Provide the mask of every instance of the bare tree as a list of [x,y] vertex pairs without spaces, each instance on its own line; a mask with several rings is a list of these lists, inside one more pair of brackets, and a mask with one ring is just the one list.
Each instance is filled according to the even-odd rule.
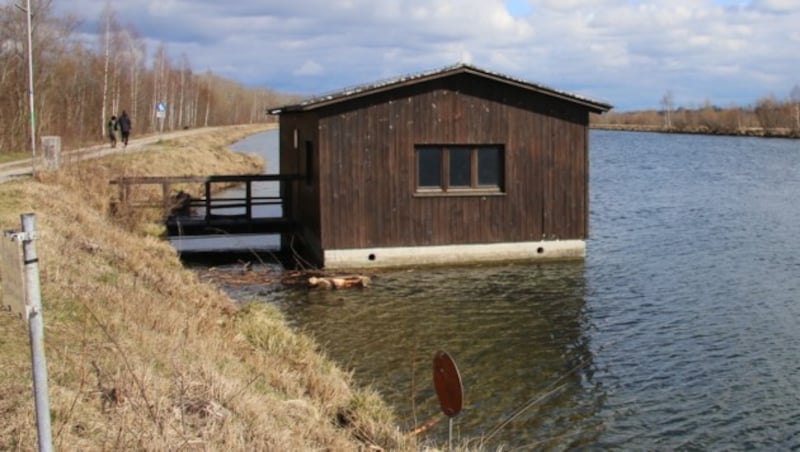
[[61,136],[65,144],[77,142],[86,133],[91,132],[94,137],[96,132],[97,111],[99,110],[98,97],[93,53],[85,48],[81,42],[72,38],[79,23],[74,17],[56,17],[48,10],[39,11],[38,27],[39,39],[37,43],[37,118],[40,129],[45,134]]
[[795,130],[800,131],[800,85],[795,85],[791,91],[789,96],[790,102],[794,103],[795,125]]
[[24,86],[25,42],[25,26],[22,14],[10,5],[0,8],[0,117],[4,118],[0,123],[0,150],[7,150],[11,151],[21,149],[18,139],[24,129],[24,124],[20,124],[21,115],[14,113],[21,111],[20,107],[24,106],[24,92],[14,87]]
[[156,51],[154,58],[153,77],[152,99],[149,117],[151,122],[151,126],[150,130],[156,131],[158,126],[158,119],[156,115],[155,107],[159,102],[168,100],[168,68],[169,66],[166,45],[161,43]]
[[774,95],[769,96],[761,99],[756,103],[755,114],[759,123],[765,132],[782,127],[791,128],[792,123],[790,109],[788,104],[782,104],[776,99]]
[[188,117],[191,110],[190,105],[192,101],[191,91],[192,89],[192,74],[191,67],[187,54],[182,54],[180,59],[179,80],[178,94],[177,117],[177,123],[179,127],[183,127],[187,125]]
[[209,70],[206,74],[206,104],[204,122],[204,126],[209,126],[209,117],[211,109],[211,74]]
[[[101,127],[101,136],[105,135],[105,129],[107,121],[107,114],[108,110],[115,112],[118,108],[118,90],[116,86],[118,58],[118,36],[120,29],[119,23],[116,18],[116,14],[108,2],[101,13],[101,23],[102,29],[99,35],[102,42],[102,46],[104,57],[103,81],[102,92]],[[110,74],[113,70],[112,80],[109,82]],[[109,97],[111,97],[111,104],[109,109]]]
[[661,101],[661,104],[664,111],[664,126],[668,129],[672,129],[672,120],[671,115],[673,108],[673,102],[674,100],[672,91],[668,90],[663,97]]
[[[3,119],[0,128],[0,151],[19,151],[28,147],[25,142],[43,130],[54,131],[60,118],[59,109],[53,108],[53,104],[59,96],[56,83],[60,75],[58,62],[69,46],[70,36],[74,28],[74,20],[68,17],[62,18],[54,17],[50,0],[35,0],[30,3],[31,21],[31,53],[35,62],[31,76],[33,80],[33,91],[37,93],[35,107],[37,122],[29,121],[26,115],[19,113],[29,111],[28,98],[28,90],[27,19],[28,11],[17,8],[14,2],[0,8],[0,115]],[[34,125],[36,129],[32,130],[30,125]]]
[[[62,137],[65,146],[77,146],[98,141],[98,116],[101,121],[101,136],[105,136],[105,125],[112,112],[127,110],[138,130],[143,132],[156,130],[155,105],[159,102],[169,102],[169,127],[221,125],[264,121],[268,120],[262,113],[264,104],[275,100],[274,93],[267,90],[246,88],[237,82],[216,76],[209,71],[199,74],[193,73],[189,60],[183,55],[176,69],[172,64],[165,45],[158,46],[149,67],[145,42],[132,26],[121,27],[110,4],[100,13],[98,38],[94,47],[72,38],[78,22],[69,16],[57,17],[52,13],[51,0],[31,0],[33,47],[35,65],[34,82],[36,93],[37,131]],[[26,115],[19,113],[28,111],[27,72],[27,15],[10,1],[0,7],[0,119],[0,153],[17,152],[26,149],[31,135]]]
[[129,101],[131,108],[130,114],[135,118],[141,118],[139,112],[140,108],[147,98],[143,86],[142,74],[146,73],[145,61],[147,52],[144,40],[132,26],[126,27],[127,48],[126,52],[129,76],[129,87],[130,97]]

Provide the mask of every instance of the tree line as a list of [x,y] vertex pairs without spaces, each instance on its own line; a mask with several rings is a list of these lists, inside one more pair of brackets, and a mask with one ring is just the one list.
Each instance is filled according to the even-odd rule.
[[672,92],[668,90],[661,101],[660,109],[656,109],[625,112],[610,112],[605,115],[592,115],[591,121],[592,125],[599,128],[660,131],[684,133],[699,133],[733,135],[768,136],[800,138],[800,85],[796,85],[785,99],[779,99],[772,95],[758,99],[754,106],[732,106],[723,108],[706,101],[702,106],[695,108],[675,107]]
[[[135,132],[140,134],[188,128],[263,122],[274,120],[266,115],[266,108],[294,101],[295,97],[268,89],[248,88],[207,71],[196,74],[186,54],[175,60],[170,56],[166,45],[160,44],[149,58],[145,40],[132,25],[122,25],[110,5],[102,12],[96,45],[90,46],[80,40],[76,32],[80,23],[73,16],[57,17],[52,9],[52,0],[31,0],[31,29],[36,137],[47,135],[60,135],[64,148],[70,148],[102,140],[105,135],[105,125],[111,116],[126,110],[133,121]],[[0,8],[0,153],[23,152],[30,149],[29,79],[27,11],[12,1]],[[158,116],[155,106],[163,101],[168,107],[168,113],[162,118]]]

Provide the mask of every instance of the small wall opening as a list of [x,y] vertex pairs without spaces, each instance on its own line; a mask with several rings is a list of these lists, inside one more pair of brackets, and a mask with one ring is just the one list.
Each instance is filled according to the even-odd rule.
[[375,261],[376,259],[376,255],[374,254],[369,254],[368,256],[368,260],[371,261]]
[[543,254],[544,252],[544,248],[542,247],[538,247],[537,249],[537,253],[539,254]]

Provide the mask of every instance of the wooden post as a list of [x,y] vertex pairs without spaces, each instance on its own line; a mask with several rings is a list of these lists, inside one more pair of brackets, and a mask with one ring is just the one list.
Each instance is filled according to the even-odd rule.
[[284,181],[280,181],[281,215],[284,218],[289,218],[293,220],[295,214],[293,204],[293,193],[297,184],[297,180],[286,180]]
[[164,209],[164,213],[165,217],[169,215],[173,206],[170,197],[171,184],[168,182],[162,182],[162,200]]
[[122,193],[121,194],[122,203],[125,208],[127,208],[129,203],[131,186],[125,179],[122,179],[121,184]]
[[209,217],[211,214],[211,182],[206,180],[205,185],[205,199],[206,221],[208,221]]
[[252,222],[252,180],[247,180],[246,183],[245,200],[246,206],[245,206],[247,218],[248,218],[248,222]]

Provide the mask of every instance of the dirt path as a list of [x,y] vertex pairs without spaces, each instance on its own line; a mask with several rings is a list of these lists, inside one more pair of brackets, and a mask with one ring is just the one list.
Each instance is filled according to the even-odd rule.
[[[62,162],[81,160],[96,158],[116,153],[127,152],[135,152],[143,150],[148,145],[160,141],[199,134],[206,133],[222,127],[207,127],[150,135],[140,138],[130,139],[127,147],[123,148],[119,142],[115,148],[111,148],[108,144],[98,145],[83,148],[75,150],[64,151],[62,155]],[[30,159],[0,164],[0,183],[15,179],[27,177],[31,177],[33,172]],[[43,164],[41,160],[37,158],[37,170],[41,168]]]

